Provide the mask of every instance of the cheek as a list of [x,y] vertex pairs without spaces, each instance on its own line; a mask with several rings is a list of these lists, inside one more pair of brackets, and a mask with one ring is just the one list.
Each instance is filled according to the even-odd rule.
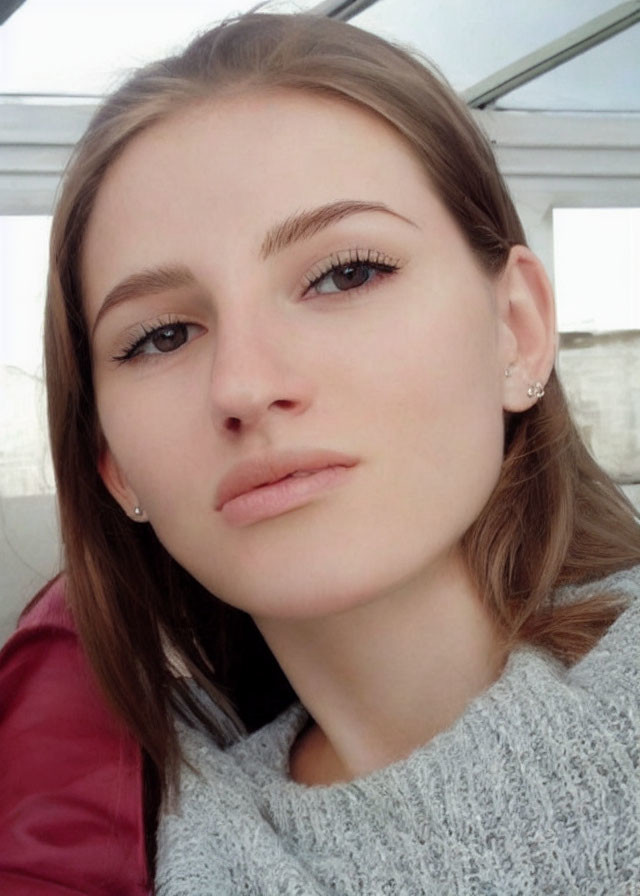
[[389,321],[386,327],[381,327],[368,349],[371,373],[378,385],[379,392],[398,410],[405,408],[408,415],[421,406],[430,417],[430,425],[453,425],[468,416],[482,428],[482,421],[486,418],[502,420],[502,387],[498,359],[498,324],[489,297],[484,297],[476,284],[473,289],[445,298],[427,299],[426,310],[417,303],[401,321]]
[[[489,302],[481,295],[479,300],[458,303],[430,316],[426,326],[418,318],[405,328],[403,345],[396,350],[378,353],[376,409],[380,421],[388,421],[388,438],[405,469],[411,470],[429,502],[438,506],[443,516],[462,513],[469,524],[480,512],[496,483],[502,462],[504,432],[502,402],[502,384],[498,362],[497,324]],[[460,309],[459,313],[451,313],[451,307]]]
[[189,408],[185,401],[177,401],[167,392],[154,386],[150,389],[105,389],[96,391],[100,423],[107,443],[127,481],[151,518],[169,514],[177,492],[184,491],[193,475],[192,466],[185,448],[196,441],[192,436]]

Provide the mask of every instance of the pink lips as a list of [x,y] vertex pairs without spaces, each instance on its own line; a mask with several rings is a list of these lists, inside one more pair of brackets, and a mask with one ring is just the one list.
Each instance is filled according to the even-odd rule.
[[339,483],[357,462],[356,458],[340,453],[328,451],[306,450],[266,455],[239,463],[222,478],[217,489],[215,507],[230,525],[245,525],[280,514],[306,503],[319,493]]

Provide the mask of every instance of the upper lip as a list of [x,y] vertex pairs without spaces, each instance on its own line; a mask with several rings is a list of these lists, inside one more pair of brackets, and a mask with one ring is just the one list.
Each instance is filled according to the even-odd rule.
[[219,482],[215,498],[215,506],[218,511],[229,501],[256,488],[276,482],[296,472],[309,472],[335,466],[352,467],[358,462],[356,458],[339,452],[315,449],[306,449],[267,454],[242,461],[230,469]]

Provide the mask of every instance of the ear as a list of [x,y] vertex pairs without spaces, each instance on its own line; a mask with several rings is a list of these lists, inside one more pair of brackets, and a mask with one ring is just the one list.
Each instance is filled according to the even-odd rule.
[[535,254],[525,246],[517,245],[511,248],[506,266],[496,282],[496,293],[500,323],[500,346],[505,375],[503,387],[503,406],[506,411],[519,412],[528,409],[539,399],[535,388],[537,383],[544,388],[553,367],[557,348],[555,314],[555,307],[551,285],[542,264]]
[[105,443],[102,448],[98,462],[98,471],[106,488],[128,516],[133,520],[139,522],[148,520],[143,512],[135,513],[135,507],[140,511],[138,500],[125,475],[109,447]]

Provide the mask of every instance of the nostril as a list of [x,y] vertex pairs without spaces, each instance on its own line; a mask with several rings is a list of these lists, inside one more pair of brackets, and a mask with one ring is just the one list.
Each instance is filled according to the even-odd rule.
[[288,410],[294,407],[295,403],[294,401],[286,399],[281,399],[273,402],[271,406],[285,410]]
[[228,417],[225,422],[225,427],[228,431],[235,432],[239,431],[241,427],[241,422],[240,418],[236,417]]

